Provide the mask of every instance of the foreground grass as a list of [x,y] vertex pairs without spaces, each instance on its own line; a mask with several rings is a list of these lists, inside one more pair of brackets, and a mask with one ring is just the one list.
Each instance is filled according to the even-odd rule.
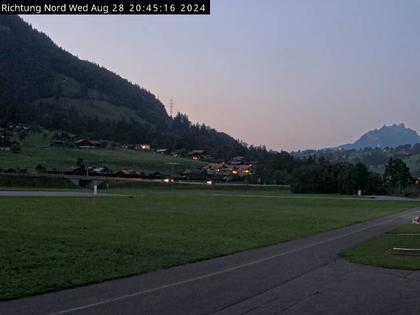
[[392,249],[396,247],[409,248],[420,248],[420,225],[407,225],[386,234],[347,251],[346,251],[340,255],[353,262],[362,264],[395,269],[420,270],[420,256],[401,255],[397,255],[393,253]]
[[399,202],[385,202],[368,200],[342,199],[338,196],[294,196],[282,191],[229,191],[174,189],[167,188],[129,189],[131,197],[117,197],[92,199],[88,198],[1,198],[0,207],[0,299],[8,299],[132,275],[272,244],[370,219],[413,207],[417,203]]

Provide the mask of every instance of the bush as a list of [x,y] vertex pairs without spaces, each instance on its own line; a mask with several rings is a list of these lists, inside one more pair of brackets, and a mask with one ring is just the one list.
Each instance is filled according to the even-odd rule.
[[21,149],[21,145],[19,143],[15,142],[13,144],[12,142],[11,148],[11,152],[16,153],[20,153]]
[[411,198],[419,198],[420,196],[420,186],[418,185],[411,185],[413,186],[409,186],[403,190],[403,196]]
[[4,175],[0,175],[0,187],[6,187],[10,188],[13,187],[36,188],[73,188],[76,186],[66,179],[58,178],[37,177],[31,176],[20,176]]
[[43,173],[47,173],[47,168],[44,166],[40,164],[38,164],[35,169],[38,173],[43,174]]

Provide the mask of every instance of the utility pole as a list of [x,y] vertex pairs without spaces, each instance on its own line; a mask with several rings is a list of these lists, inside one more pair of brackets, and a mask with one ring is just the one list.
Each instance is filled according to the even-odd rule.
[[173,114],[174,104],[172,97],[170,100],[169,111],[170,117],[173,118]]

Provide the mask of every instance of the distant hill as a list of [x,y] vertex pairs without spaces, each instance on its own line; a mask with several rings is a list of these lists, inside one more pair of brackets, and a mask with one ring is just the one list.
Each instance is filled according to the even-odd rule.
[[361,136],[358,140],[351,144],[347,144],[339,147],[346,150],[354,149],[373,148],[387,148],[385,147],[394,148],[403,145],[420,143],[420,137],[417,132],[411,129],[406,127],[403,123],[399,124],[395,124],[390,126],[383,126],[382,128],[373,130],[370,131]]
[[193,125],[184,114],[173,119],[169,117],[163,105],[152,93],[108,70],[91,62],[81,60],[58,46],[44,34],[36,30],[18,16],[0,16],[0,127],[9,123],[25,123],[39,126],[52,130],[61,130],[93,138],[110,140],[122,143],[148,143],[155,147],[173,149],[202,149],[217,157],[231,157],[237,155],[243,155],[246,149],[243,145],[225,133],[221,133],[205,125]]
[[354,143],[333,148],[329,148],[318,150],[309,150],[293,152],[292,155],[299,158],[317,157],[322,158],[335,163],[345,162],[356,163],[361,162],[368,166],[370,170],[383,174],[385,165],[390,158],[401,159],[408,165],[413,176],[420,177],[420,138],[416,131],[406,127],[404,124],[395,124],[370,131],[363,135]]

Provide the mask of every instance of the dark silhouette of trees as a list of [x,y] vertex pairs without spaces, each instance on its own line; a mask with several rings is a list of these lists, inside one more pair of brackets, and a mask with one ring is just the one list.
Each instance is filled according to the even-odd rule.
[[291,190],[296,193],[337,193],[350,195],[357,194],[359,190],[366,194],[380,194],[384,192],[381,176],[375,173],[368,171],[367,167],[360,162],[355,165],[348,163],[332,163],[322,159],[309,159],[304,161],[302,166],[298,167],[293,173],[291,177]]
[[385,171],[383,177],[384,183],[387,188],[391,189],[395,189],[401,192],[405,188],[414,183],[413,177],[411,176],[410,171],[406,164],[402,160],[398,159],[390,159],[385,167]]

